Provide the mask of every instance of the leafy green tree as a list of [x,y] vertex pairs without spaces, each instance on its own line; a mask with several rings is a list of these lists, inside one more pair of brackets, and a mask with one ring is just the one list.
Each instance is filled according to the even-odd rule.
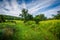
[[22,9],[22,14],[18,15],[21,16],[24,20],[25,23],[28,15],[28,10],[24,9]]
[[33,15],[29,14],[28,13],[27,20],[33,20]]
[[39,14],[41,15],[36,15],[34,19],[37,25],[40,21],[46,20],[48,18],[44,16],[46,15],[42,14]]
[[5,21],[4,15],[0,15],[0,23],[2,22],[6,22]]
[[40,20],[39,15],[35,16],[34,20],[36,23],[37,24],[38,24]]
[[33,16],[27,12],[29,11],[25,9],[22,9],[22,14],[18,15],[20,16],[24,19],[24,23],[28,21],[33,19]]
[[60,11],[58,11],[57,15],[53,15],[53,19],[60,19]]

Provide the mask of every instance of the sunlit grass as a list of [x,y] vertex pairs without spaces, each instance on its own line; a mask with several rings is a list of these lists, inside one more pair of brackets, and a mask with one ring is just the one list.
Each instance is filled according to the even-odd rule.
[[40,21],[40,23],[39,24],[35,24],[35,22],[33,21],[29,21],[26,23],[25,23],[22,21],[18,20],[14,20],[16,23],[17,24],[10,22],[6,23],[8,22],[2,23],[0,23],[0,27],[5,26],[6,28],[6,25],[12,25],[16,26],[16,27],[18,30],[16,34],[18,38],[18,40],[59,40],[59,36],[56,36],[60,34],[60,30],[59,32],[60,26],[60,20],[52,20],[44,21]]

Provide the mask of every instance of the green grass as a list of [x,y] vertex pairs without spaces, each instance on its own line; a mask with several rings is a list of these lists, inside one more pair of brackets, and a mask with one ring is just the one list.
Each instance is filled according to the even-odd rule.
[[60,20],[54,20],[42,21],[38,24],[34,24],[36,23],[34,21],[30,21],[26,23],[22,23],[24,22],[19,20],[13,20],[17,22],[15,23],[17,24],[9,22],[1,23],[0,24],[0,29],[2,26],[6,27],[8,25],[12,26],[13,25],[17,27],[15,28],[19,31],[15,31],[17,32],[15,33],[17,37],[18,38],[14,39],[14,40],[18,39],[16,40],[60,40],[59,38],[60,36],[60,30],[59,32],[60,28]]

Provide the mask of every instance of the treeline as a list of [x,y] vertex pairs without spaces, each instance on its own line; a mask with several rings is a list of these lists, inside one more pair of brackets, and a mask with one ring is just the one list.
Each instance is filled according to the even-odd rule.
[[6,20],[19,20],[23,18],[14,16],[7,15],[0,15],[0,20],[2,18]]
[[5,22],[7,20],[22,20],[22,18],[13,16],[7,15],[0,15],[0,23],[3,22]]
[[30,20],[35,21],[37,25],[40,21],[51,20],[56,19],[60,19],[60,11],[56,11],[58,12],[57,15],[52,15],[53,17],[52,18],[48,18],[43,14],[37,15],[34,17],[32,17],[34,16],[29,13],[28,14],[28,10],[24,9],[22,10],[22,14],[18,15],[21,16],[22,19],[23,17],[24,23]]
[[48,18],[43,14],[37,15],[34,17],[32,17],[34,16],[27,12],[29,11],[26,9],[22,9],[21,13],[22,12],[23,13],[19,15],[20,17],[11,16],[7,15],[0,15],[0,22],[5,22],[5,20],[23,20],[25,24],[26,22],[32,20],[30,21],[35,21],[37,25],[40,21],[51,20],[56,19],[60,19],[60,11],[58,11],[57,15],[52,15],[53,17],[52,18]]

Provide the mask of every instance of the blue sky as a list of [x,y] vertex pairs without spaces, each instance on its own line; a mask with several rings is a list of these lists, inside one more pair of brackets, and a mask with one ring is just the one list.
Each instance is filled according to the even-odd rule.
[[19,16],[19,14],[21,14],[22,7],[23,8],[30,10],[28,12],[34,16],[37,15],[41,14],[45,14],[45,16],[50,17],[53,15],[51,14],[56,15],[58,10],[59,12],[60,10],[60,0],[0,0],[0,14],[10,15],[15,16]]

